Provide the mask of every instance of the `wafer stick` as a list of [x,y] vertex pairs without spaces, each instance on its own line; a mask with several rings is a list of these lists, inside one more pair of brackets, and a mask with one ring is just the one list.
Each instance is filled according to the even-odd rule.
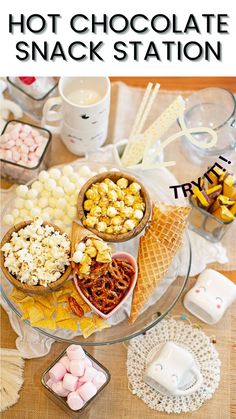
[[154,90],[153,90],[145,109],[137,127],[136,134],[138,134],[142,132],[143,127],[145,123],[149,113],[156,98],[160,87],[160,84],[157,83],[155,86]]

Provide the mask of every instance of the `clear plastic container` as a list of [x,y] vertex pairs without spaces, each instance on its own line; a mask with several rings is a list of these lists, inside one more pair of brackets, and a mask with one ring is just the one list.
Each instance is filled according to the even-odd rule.
[[188,222],[189,220],[189,229],[197,233],[208,240],[212,242],[218,242],[221,240],[233,221],[229,222],[225,222],[217,218],[210,213],[201,208],[194,203],[190,196],[190,202],[192,206],[192,209],[189,215]]
[[66,348],[51,365],[43,372],[41,378],[41,382],[48,397],[68,414],[72,417],[76,418],[83,414],[90,406],[102,392],[108,384],[110,380],[111,376],[108,370],[94,358],[85,350],[86,355],[91,361],[93,367],[105,374],[107,379],[105,383],[98,389],[96,394],[90,399],[86,402],[82,408],[76,411],[72,410],[68,405],[66,401],[66,397],[62,397],[56,394],[46,383],[49,377],[49,371],[62,357],[66,355]]
[[50,157],[51,145],[51,138],[52,136],[49,130],[28,123],[24,123],[18,120],[12,120],[7,122],[1,134],[2,135],[6,131],[7,131],[12,124],[20,123],[23,125],[28,125],[39,131],[40,135],[43,135],[47,140],[46,144],[41,156],[39,157],[37,165],[33,167],[29,167],[17,164],[16,162],[0,159],[0,165],[1,177],[4,178],[13,183],[26,183],[34,179],[38,175],[40,171],[48,167]]
[[[38,77],[36,78],[30,77],[27,79],[36,79],[32,84],[25,84],[21,82],[19,77],[7,77],[8,86],[10,94],[13,100],[20,105],[23,111],[32,118],[37,121],[41,121],[42,117],[42,110],[45,103],[49,97],[57,96],[58,94],[57,88],[58,82],[54,78],[50,77]],[[26,77],[22,79],[26,79]]]

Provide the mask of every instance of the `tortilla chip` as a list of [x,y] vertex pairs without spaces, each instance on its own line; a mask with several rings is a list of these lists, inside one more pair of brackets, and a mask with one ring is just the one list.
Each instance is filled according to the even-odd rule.
[[31,323],[31,324],[33,327],[37,327],[50,330],[55,330],[56,328],[56,321],[54,319],[50,318],[51,319],[46,319]]
[[74,331],[78,331],[78,321],[76,317],[72,318],[60,321],[61,322],[57,322],[57,327],[62,328],[68,329]]
[[39,305],[33,304],[35,305],[28,306],[27,308],[29,315],[30,323],[32,324],[36,322],[38,322],[44,319],[45,317],[43,310],[41,309]]
[[90,336],[90,335],[96,331],[96,326],[95,326],[92,318],[88,317],[84,317],[80,319],[79,324],[80,322],[81,333],[82,333],[84,338],[86,338]]
[[56,312],[55,310],[56,316],[56,322],[58,322],[69,319],[71,318],[70,314],[68,312],[62,305],[58,305],[56,308]]
[[94,323],[95,324],[97,329],[100,330],[104,329],[105,328],[109,328],[110,326],[110,324],[108,323],[103,319],[99,316],[95,314],[92,314],[92,318]]

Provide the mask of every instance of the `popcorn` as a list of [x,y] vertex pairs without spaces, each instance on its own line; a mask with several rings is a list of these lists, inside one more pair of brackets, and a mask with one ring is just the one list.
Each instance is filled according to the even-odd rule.
[[124,224],[124,227],[128,230],[133,230],[135,226],[134,220],[133,222],[130,218],[129,220],[126,220]]
[[130,184],[129,189],[132,194],[136,195],[140,192],[141,188],[141,186],[136,182],[132,182],[134,183]]
[[128,186],[128,180],[124,178],[120,178],[117,182],[117,185],[122,189],[126,189]]
[[75,250],[77,251],[73,254],[73,256],[72,260],[76,263],[80,263],[83,257],[83,252],[79,250]]
[[117,213],[118,212],[117,209],[111,206],[109,208],[108,206],[107,212],[107,216],[111,217],[111,218],[115,216]]
[[133,214],[133,217],[138,220],[141,220],[143,217],[143,212],[141,210],[137,209],[136,209]]
[[64,272],[66,267],[69,263],[70,242],[66,235],[57,231],[51,226],[42,226],[43,220],[39,218],[32,223],[21,229],[17,232],[13,232],[10,241],[3,246],[1,250],[4,252],[4,265],[9,271],[13,275],[21,282],[31,285],[42,285],[46,287],[49,283],[56,281]]
[[[83,224],[88,227],[96,228],[98,231],[110,234],[114,233],[119,234],[122,230],[124,226],[123,233],[133,229],[144,216],[145,204],[142,195],[140,194],[141,186],[138,182],[133,182],[129,185],[128,179],[124,178],[118,179],[116,183],[106,177],[101,183],[98,182],[93,184],[86,192],[86,199],[84,202],[84,209],[87,213],[84,219]],[[124,227],[126,221],[129,221],[126,227]],[[96,224],[94,218],[94,217],[98,218]]]

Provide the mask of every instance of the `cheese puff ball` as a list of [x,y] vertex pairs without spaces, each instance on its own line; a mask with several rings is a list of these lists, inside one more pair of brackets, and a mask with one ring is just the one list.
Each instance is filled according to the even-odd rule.
[[131,193],[135,195],[139,194],[140,190],[141,190],[141,186],[136,182],[134,182],[130,184],[129,189]]
[[101,221],[100,222],[96,224],[96,229],[100,232],[105,232],[107,228],[107,224],[105,222]]
[[124,178],[121,178],[116,182],[119,187],[119,188],[124,189],[128,187],[128,180]]
[[124,199],[125,204],[128,206],[133,206],[134,202],[134,196],[132,195],[126,195]]
[[84,202],[84,208],[86,211],[90,211],[93,207],[94,206],[94,202],[90,199],[86,200]]
[[117,214],[117,212],[116,208],[115,208],[111,206],[109,208],[108,206],[107,212],[107,216],[112,218],[113,217]]
[[113,217],[111,223],[112,221],[112,225],[117,226],[117,225],[121,225],[123,222],[123,221],[122,217],[118,215],[118,216]]
[[96,223],[97,225],[98,221],[97,217],[91,216],[87,216],[87,217],[84,221],[83,223],[88,227],[89,227],[93,228],[95,225]]
[[98,206],[94,206],[90,211],[90,215],[92,216],[99,217],[102,213],[102,211],[100,207]]

